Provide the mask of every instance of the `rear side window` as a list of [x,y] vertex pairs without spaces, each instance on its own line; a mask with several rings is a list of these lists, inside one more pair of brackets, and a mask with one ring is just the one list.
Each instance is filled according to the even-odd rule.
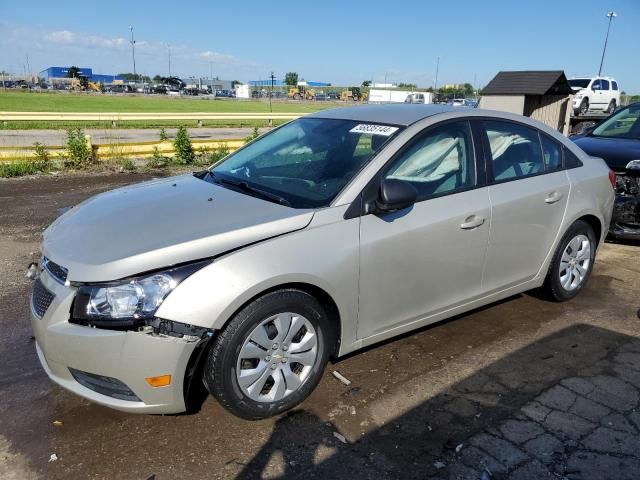
[[545,170],[538,132],[533,129],[520,125],[508,122],[494,121],[484,121],[484,125],[489,142],[492,160],[491,165],[494,180],[501,181],[520,178],[541,173]]
[[571,152],[568,148],[564,147],[563,146],[564,168],[570,169],[568,168],[574,168],[582,166],[583,164],[576,155]]
[[545,167],[546,171],[554,171],[562,168],[562,150],[560,145],[543,134],[540,134],[542,148]]
[[612,88],[615,92],[616,91],[618,90],[618,86],[616,81],[612,81]]
[[609,81],[607,80],[600,80],[601,84],[602,91],[603,90],[609,90]]

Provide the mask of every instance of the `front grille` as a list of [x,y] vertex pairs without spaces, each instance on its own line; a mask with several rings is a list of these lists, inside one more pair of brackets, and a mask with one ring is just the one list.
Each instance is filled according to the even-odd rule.
[[47,270],[57,281],[63,284],[67,281],[68,269],[62,266],[61,266],[44,256],[43,255],[41,264],[43,268]]
[[33,310],[40,319],[46,312],[55,297],[55,295],[46,288],[42,283],[40,279],[37,279],[34,284],[32,295],[32,299],[31,299]]
[[122,400],[140,402],[139,398],[128,386],[119,380],[111,377],[93,374],[68,367],[70,372],[76,381],[85,387],[98,393],[103,395]]

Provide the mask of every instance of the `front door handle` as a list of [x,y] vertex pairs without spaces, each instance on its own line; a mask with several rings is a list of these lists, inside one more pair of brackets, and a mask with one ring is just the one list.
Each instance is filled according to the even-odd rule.
[[556,203],[561,200],[563,196],[561,193],[553,191],[545,199],[545,203],[549,204],[553,204]]
[[484,224],[486,218],[475,215],[472,215],[464,219],[464,222],[460,224],[460,228],[465,230],[469,230],[477,228]]

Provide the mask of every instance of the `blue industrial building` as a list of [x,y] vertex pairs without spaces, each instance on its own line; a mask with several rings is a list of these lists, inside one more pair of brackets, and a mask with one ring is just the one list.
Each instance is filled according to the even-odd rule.
[[[79,67],[79,74],[88,78],[89,81],[94,82],[100,82],[106,84],[112,83],[115,81],[121,81],[125,80],[124,77],[117,75],[99,74],[95,74],[91,68],[83,68]],[[57,67],[50,67],[40,72],[38,77],[44,78],[44,80],[49,82],[55,79],[61,79],[68,78],[69,67]]]

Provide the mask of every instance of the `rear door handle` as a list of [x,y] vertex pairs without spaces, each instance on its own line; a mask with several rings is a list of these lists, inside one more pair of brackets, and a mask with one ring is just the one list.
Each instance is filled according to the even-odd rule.
[[545,199],[545,203],[549,204],[553,204],[556,203],[561,200],[563,196],[561,193],[553,191]]
[[484,224],[486,218],[475,215],[472,215],[466,218],[465,218],[464,222],[459,225],[461,229],[469,230],[477,228]]

